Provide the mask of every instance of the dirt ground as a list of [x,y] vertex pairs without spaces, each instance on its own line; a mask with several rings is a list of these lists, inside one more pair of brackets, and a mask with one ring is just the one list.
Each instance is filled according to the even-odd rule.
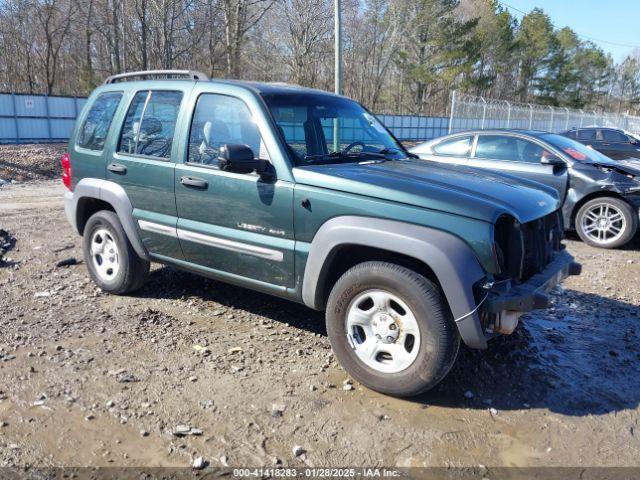
[[[3,239],[8,249],[0,266],[0,466],[26,467],[71,466],[188,466],[200,455],[213,466],[552,466],[636,466],[640,465],[639,399],[640,241],[620,251],[597,250],[569,239],[568,248],[583,265],[583,276],[571,278],[553,293],[553,307],[527,316],[514,335],[493,340],[488,351],[462,350],[454,369],[436,390],[407,401],[380,395],[354,383],[352,391],[343,387],[348,377],[332,356],[321,315],[298,305],[161,266],[155,265],[149,283],[133,296],[118,297],[100,292],[90,281],[82,260],[81,242],[64,219],[60,181],[39,181],[0,186],[0,228],[9,232]],[[293,447],[302,447],[306,453],[295,457]]]
[[66,144],[27,144],[23,145],[0,145],[0,185],[5,181],[11,181],[20,182],[34,180],[59,178],[61,174],[60,158],[66,148]]

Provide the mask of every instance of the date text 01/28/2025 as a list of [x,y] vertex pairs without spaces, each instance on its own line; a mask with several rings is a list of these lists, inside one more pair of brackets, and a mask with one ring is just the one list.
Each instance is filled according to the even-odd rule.
[[404,473],[399,469],[375,468],[307,468],[303,469],[287,468],[258,468],[248,469],[233,469],[233,477],[251,477],[262,478],[265,476],[286,478],[284,477],[323,478],[391,478],[402,477]]

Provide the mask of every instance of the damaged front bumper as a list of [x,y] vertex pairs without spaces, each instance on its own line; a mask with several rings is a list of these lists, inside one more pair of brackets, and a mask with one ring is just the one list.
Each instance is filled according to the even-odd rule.
[[537,309],[543,309],[549,306],[550,300],[547,292],[567,277],[573,275],[580,275],[582,266],[565,250],[561,250],[542,272],[534,275],[525,282],[514,286],[509,282],[502,284],[498,284],[488,292],[488,296],[482,310],[488,313],[498,314],[504,311],[508,311],[524,313]]
[[483,349],[487,348],[487,341],[499,333],[511,333],[516,328],[521,314],[537,309],[543,309],[548,307],[550,303],[548,292],[568,276],[581,274],[581,265],[574,261],[573,256],[563,249],[557,253],[552,261],[540,272],[532,276],[525,282],[514,285],[510,281],[487,283],[483,286],[485,292],[476,311],[463,319],[456,321],[460,333],[465,344],[472,348]]

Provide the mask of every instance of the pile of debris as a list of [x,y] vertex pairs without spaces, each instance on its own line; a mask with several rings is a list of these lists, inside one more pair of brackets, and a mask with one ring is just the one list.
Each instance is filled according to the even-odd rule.
[[0,267],[4,265],[5,263],[4,255],[15,246],[16,240],[9,232],[3,229],[0,229]]

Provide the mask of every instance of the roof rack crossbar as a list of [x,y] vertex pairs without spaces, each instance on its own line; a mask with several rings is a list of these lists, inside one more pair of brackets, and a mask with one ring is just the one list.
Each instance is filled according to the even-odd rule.
[[200,80],[204,81],[208,80],[207,75],[201,72],[192,70],[149,70],[145,71],[140,71],[130,72],[109,76],[104,82],[104,84],[112,84],[122,80],[134,77],[167,76],[168,77],[181,76],[186,77],[192,80]]

